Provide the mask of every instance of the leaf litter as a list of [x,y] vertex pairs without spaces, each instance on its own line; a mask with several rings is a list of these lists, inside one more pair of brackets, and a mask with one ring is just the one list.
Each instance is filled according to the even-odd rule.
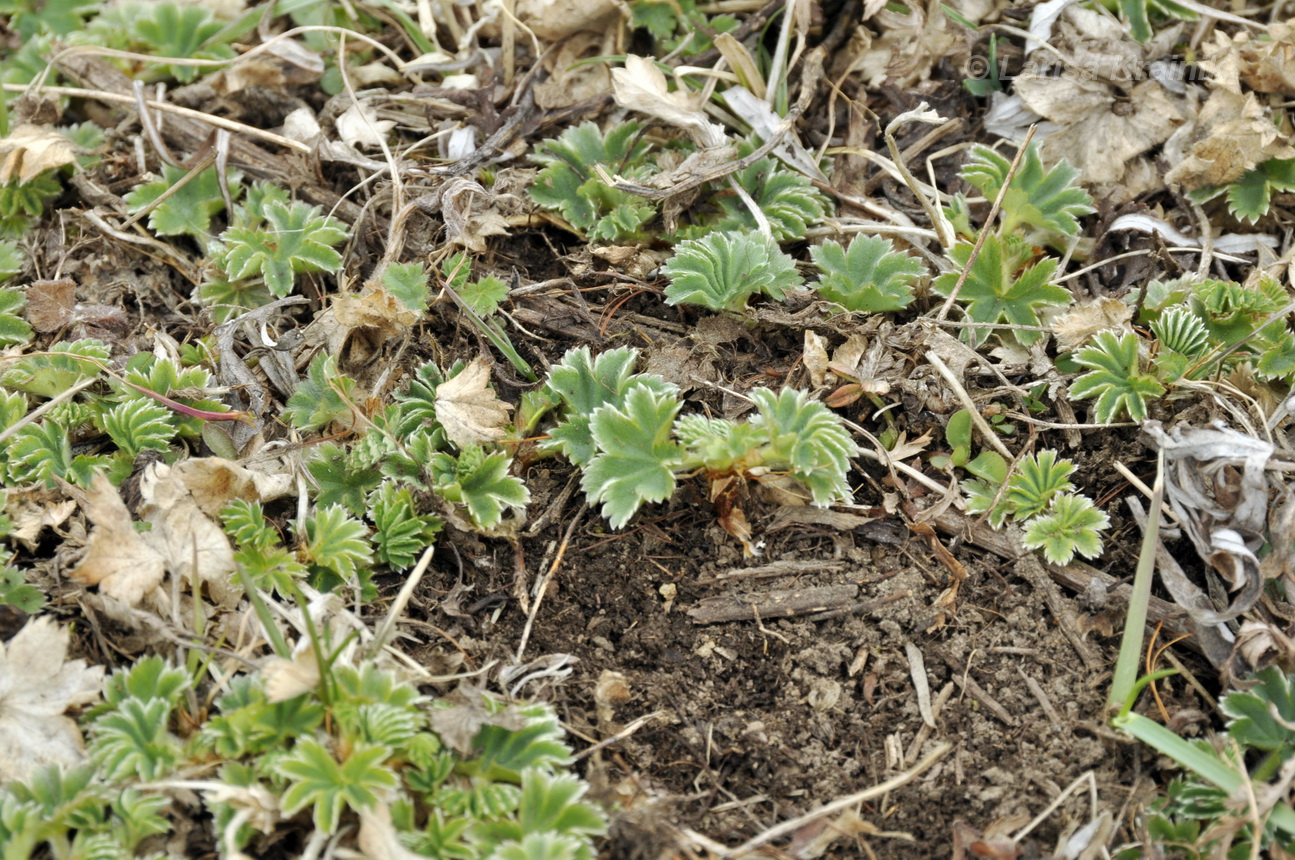
[[[273,532],[299,529],[319,497],[370,498],[323,468],[310,449],[321,441],[278,422],[272,397],[296,397],[306,376],[334,453],[359,486],[405,464],[429,465],[446,500],[484,479],[503,500],[507,479],[525,477],[531,522],[494,530],[473,526],[470,502],[446,509],[446,530],[393,648],[411,667],[484,665],[482,683],[561,706],[568,729],[590,747],[583,773],[620,802],[606,856],[1087,856],[1137,839],[1147,796],[1102,722],[1104,664],[1073,659],[1079,648],[1057,628],[1083,629],[1084,657],[1112,658],[1110,597],[1133,568],[1138,517],[1115,500],[1135,494],[1114,464],[1144,474],[1163,450],[1171,475],[1165,501],[1182,531],[1160,540],[1163,594],[1186,614],[1195,647],[1174,649],[1214,686],[1268,662],[1295,664],[1289,607],[1263,586],[1290,576],[1289,552],[1267,546],[1291,509],[1284,435],[1290,408],[1258,355],[1198,355],[1142,437],[1131,427],[1093,428],[1086,402],[1066,398],[1074,378],[1052,361],[1107,334],[1139,339],[1172,303],[1206,305],[1190,288],[1206,275],[1245,280],[1290,258],[1276,225],[1290,212],[1281,172],[1268,172],[1264,222],[1207,199],[1271,163],[1295,158],[1281,99],[1292,96],[1290,23],[1273,22],[1260,34],[1210,16],[1197,31],[1157,20],[1154,35],[1134,41],[1124,21],[1076,4],[1040,4],[1023,39],[1020,16],[989,0],[938,4],[791,4],[762,37],[767,8],[696,26],[694,5],[633,2],[632,37],[615,3],[520,3],[510,9],[412,7],[387,21],[390,45],[340,67],[317,43],[246,31],[268,41],[227,68],[161,97],[142,116],[127,113],[151,97],[99,56],[63,62],[60,71],[104,98],[95,108],[54,106],[68,122],[85,112],[123,124],[70,181],[60,216],[76,220],[77,243],[56,252],[59,217],[36,224],[21,313],[40,339],[103,337],[118,358],[149,351],[143,331],[162,328],[178,347],[158,355],[178,365],[214,348],[218,382],[157,393],[175,399],[258,395],[258,425],[223,440],[206,430],[181,436],[164,463],[124,457],[112,483],[7,490],[14,554],[51,600],[48,613],[10,632],[0,673],[0,777],[24,777],[43,763],[83,759],[78,722],[66,714],[97,699],[104,667],[68,659],[68,629],[51,620],[85,618],[100,636],[135,649],[82,588],[164,621],[171,645],[204,641],[194,618],[246,627],[238,659],[260,661],[271,702],[287,702],[320,686],[310,623],[336,626],[349,660],[381,618],[357,579],[353,611],[250,618],[227,503],[265,504]],[[687,411],[736,419],[756,386],[809,389],[849,420],[862,446],[852,477],[853,503],[808,513],[782,475],[760,475],[751,485],[686,475],[683,493],[648,507],[621,532],[580,519],[579,477],[566,460],[543,456],[544,389],[526,384],[570,349],[635,344],[645,365],[687,396]],[[764,293],[752,315],[701,313],[661,302],[669,246],[739,196],[754,229],[769,234],[781,200],[757,198],[736,179],[794,175],[834,197],[830,213],[782,245],[816,284],[802,240],[846,242],[860,231],[899,243],[933,267],[890,317],[844,313],[806,288]],[[930,463],[951,448],[949,418],[970,402],[979,415],[969,453],[1059,446],[1115,525],[1101,569],[1029,561],[1092,603],[1044,594],[1017,536],[959,513],[952,475]],[[1095,198],[1062,260],[994,236],[949,248],[931,239],[959,223],[955,206],[969,145],[1021,139],[1040,120],[1036,137],[1049,170],[1062,158]],[[219,310],[192,276],[234,212],[269,211],[252,182],[286,178],[297,200],[326,207],[347,224],[341,275],[329,275],[333,252],[273,260],[274,242],[234,272],[221,296],[236,317],[260,265],[277,295],[296,287],[308,300],[262,313],[204,341]],[[652,121],[629,145],[671,152],[646,175],[629,155],[587,171],[572,165],[586,197],[644,189],[632,227],[616,200],[601,225],[615,240],[589,243],[580,226],[534,206],[527,156],[568,126],[623,127],[633,113]],[[203,206],[212,236],[126,221],[128,191],[152,176],[214,164],[223,186]],[[415,261],[449,281],[446,244],[468,249],[476,271],[511,286],[470,314],[443,298],[417,310],[379,284],[384,267]],[[44,118],[15,124],[0,144],[0,185],[65,174],[83,152]],[[492,711],[472,686],[428,680],[445,706],[430,723],[454,750],[465,754],[482,728],[521,729],[519,704]],[[418,423],[388,424],[393,394],[416,400],[414,370],[430,361],[426,419],[459,456],[418,464]],[[386,798],[359,813],[358,849],[405,857]],[[1007,72],[987,99],[963,87],[992,30]],[[970,328],[934,328],[936,313],[965,268]],[[936,150],[920,123],[894,125],[904,157],[879,144],[897,116],[957,129]],[[1167,708],[1189,715],[1205,705],[1189,684],[1160,682]],[[521,642],[567,668],[515,677]],[[347,543],[344,515],[329,519],[338,532],[290,547],[283,564],[332,539]],[[746,583],[716,572],[754,570],[742,551],[759,545],[771,567]],[[394,595],[407,581],[380,565],[373,573],[376,594]],[[1059,788],[1087,777],[1100,810]],[[287,652],[265,650],[280,625],[296,630]],[[746,134],[768,148],[737,170]],[[1199,54],[1199,77],[1183,77],[1185,40]],[[1214,325],[1235,323],[1236,306],[1211,305]],[[299,244],[284,202],[271,222]],[[266,833],[284,822],[268,803],[256,820]],[[725,621],[695,625],[698,609],[718,606]],[[1036,833],[1041,795],[1060,798]],[[321,349],[337,372],[306,372]],[[864,178],[848,179],[842,163],[868,162]],[[1149,266],[1125,295],[1134,257]],[[76,439],[77,451],[106,451],[103,441]],[[73,653],[91,654],[90,637],[72,640]]]

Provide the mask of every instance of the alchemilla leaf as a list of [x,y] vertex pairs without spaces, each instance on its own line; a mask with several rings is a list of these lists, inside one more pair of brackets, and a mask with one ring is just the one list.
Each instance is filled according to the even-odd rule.
[[[1070,292],[1048,282],[1057,267],[1056,259],[1048,258],[1022,269],[1028,258],[1028,250],[1018,241],[1006,240],[992,234],[986,240],[958,294],[958,301],[964,303],[967,315],[972,321],[991,325],[1002,322],[1024,326],[1040,326],[1038,311],[1049,306],[1066,306],[1074,300]],[[959,272],[949,272],[936,278],[931,289],[941,296],[949,296],[958,280]],[[974,244],[965,242],[956,245],[949,255],[959,270],[965,268],[971,256]],[[966,339],[978,346],[989,336],[990,328],[967,328]],[[1043,335],[1040,331],[1016,330],[1012,333],[1023,344],[1033,343]]]
[[690,303],[716,310],[738,311],[744,308],[750,296],[761,293],[780,302],[803,282],[792,259],[784,253],[772,239],[755,232],[739,233],[712,233],[702,238],[682,242],[675,246],[675,254],[661,271],[672,281],[665,291],[667,304]]
[[816,288],[823,297],[852,311],[873,312],[897,311],[905,307],[914,300],[913,285],[923,272],[922,263],[913,256],[895,251],[892,243],[885,238],[857,236],[846,249],[833,240],[811,248],[811,257],[822,273]]
[[590,501],[603,503],[603,513],[614,529],[624,526],[643,503],[664,501],[673,494],[676,482],[673,470],[682,463],[682,449],[672,438],[673,422],[682,404],[674,392],[660,392],[649,386],[636,384],[626,392],[622,409],[608,404],[595,409],[591,421],[591,430],[598,452],[584,472],[582,486]]

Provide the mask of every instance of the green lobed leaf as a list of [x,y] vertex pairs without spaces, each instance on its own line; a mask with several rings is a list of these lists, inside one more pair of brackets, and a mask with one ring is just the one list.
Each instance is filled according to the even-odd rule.
[[361,744],[354,746],[344,762],[340,766],[326,747],[311,738],[297,742],[291,753],[279,762],[278,768],[291,781],[282,799],[284,813],[291,814],[312,805],[315,828],[330,835],[337,829],[342,811],[348,807],[356,811],[371,809],[382,794],[396,786],[397,778],[390,768],[383,765],[391,753],[386,747]]
[[12,606],[29,615],[34,615],[43,607],[46,601],[40,588],[28,582],[22,570],[10,564],[0,563],[0,605]]
[[639,352],[625,346],[603,352],[595,359],[588,348],[583,346],[568,351],[560,363],[551,368],[546,386],[562,402],[563,420],[551,431],[549,439],[542,443],[542,447],[559,451],[573,463],[584,468],[597,451],[590,427],[590,418],[597,408],[607,403],[620,405],[631,379],[645,380],[632,372]]
[[1099,531],[1109,526],[1109,517],[1095,507],[1090,499],[1069,492],[1056,497],[1049,513],[1035,517],[1026,523],[1023,541],[1024,546],[1031,549],[1041,549],[1048,562],[1061,565],[1068,564],[1076,553],[1086,558],[1096,558],[1102,551]]
[[429,280],[426,268],[420,263],[410,263],[401,264],[389,264],[382,271],[380,279],[382,287],[408,309],[421,315],[426,311],[428,300]]
[[659,502],[671,497],[675,487],[674,469],[682,463],[682,448],[670,437],[674,420],[682,405],[674,388],[661,392],[650,385],[635,382],[624,394],[622,407],[605,404],[593,410],[590,427],[597,451],[582,475],[582,488],[592,503],[602,502],[602,513],[614,528],[623,527],[644,502]]
[[489,530],[500,525],[505,508],[523,509],[529,501],[529,491],[520,479],[508,474],[509,457],[501,452],[487,453],[477,445],[469,445],[461,450],[457,458],[445,453],[436,454],[431,465],[433,488],[448,500],[465,505],[474,522],[481,528]]
[[298,202],[289,205],[275,200],[264,203],[264,223],[253,226],[233,225],[222,234],[220,242],[213,252],[213,259],[234,280],[261,275],[272,294],[281,299],[292,291],[296,274],[304,272],[334,272],[341,268],[342,256],[332,247],[346,240],[347,234],[342,222],[320,213],[319,208]]
[[502,280],[494,276],[486,276],[477,281],[465,285],[458,291],[461,299],[480,317],[487,317],[497,312],[500,306],[509,297],[509,289],[507,284]]
[[781,250],[773,240],[758,233],[712,233],[702,238],[684,241],[676,245],[674,255],[661,270],[672,281],[665,291],[667,304],[690,303],[716,310],[738,311],[744,308],[750,296],[761,293],[780,302],[803,282],[792,259]]
[[443,521],[436,517],[418,514],[410,489],[389,480],[383,482],[371,498],[372,516],[375,526],[374,542],[376,558],[396,570],[402,570],[412,566],[424,549],[433,542],[443,526]]
[[815,506],[851,501],[852,493],[847,478],[850,466],[849,458],[858,454],[860,450],[839,418],[821,403],[812,400],[806,392],[789,389],[777,393],[765,388],[756,388],[748,394],[758,409],[751,421],[752,426],[766,435],[769,442],[761,464],[776,471],[787,470],[790,476],[810,489]]
[[1143,421],[1147,416],[1147,400],[1164,395],[1165,389],[1155,377],[1141,372],[1138,339],[1134,333],[1128,333],[1118,336],[1111,331],[1099,332],[1090,344],[1074,355],[1076,364],[1091,369],[1071,383],[1070,393],[1073,399],[1098,398],[1093,408],[1096,423],[1111,423],[1120,413],[1125,413],[1134,421]]
[[326,569],[343,581],[354,582],[359,566],[369,564],[372,560],[372,553],[367,537],[367,530],[361,522],[348,516],[344,508],[339,505],[330,505],[317,508],[314,514],[305,521],[303,554],[312,565]]
[[[747,192],[768,221],[775,241],[801,240],[809,226],[820,223],[830,209],[830,203],[808,178],[774,158],[764,158],[733,175],[738,184]],[[723,215],[710,229],[717,231],[757,231],[759,226],[747,204],[735,195],[726,194],[717,198]],[[745,145],[739,148],[739,155],[745,155],[752,147]]]
[[1056,450],[1044,449],[1021,459],[1004,496],[1018,519],[1026,519],[1048,509],[1055,495],[1075,489],[1068,477],[1074,472],[1075,465],[1066,459],[1058,460]]
[[284,420],[303,430],[313,430],[324,429],[335,423],[351,426],[357,421],[353,408],[356,384],[354,380],[338,371],[334,357],[322,352],[312,360],[305,378],[289,398],[281,416]]
[[[188,235],[195,237],[207,237],[210,233],[212,217],[225,209],[225,202],[220,186],[220,175],[214,166],[202,171],[149,213],[149,225],[156,233],[163,236]],[[145,209],[188,175],[189,171],[169,165],[163,165],[163,177],[137,186],[123,198],[132,214]],[[235,198],[240,191],[239,174],[235,171],[230,174],[230,195]]]
[[178,432],[171,410],[152,400],[140,399],[131,399],[118,404],[106,412],[102,418],[102,427],[120,450],[133,461],[143,450],[166,451]]
[[18,314],[26,305],[25,297],[22,292],[12,289],[0,289],[0,346],[26,343],[33,337],[33,328]]
[[0,386],[45,398],[52,398],[83,380],[98,375],[100,366],[108,360],[111,351],[103,342],[92,339],[84,339],[71,342],[62,342],[52,345],[44,354],[27,356],[0,367]]
[[645,222],[655,215],[655,208],[645,199],[608,187],[596,174],[595,167],[601,165],[609,172],[631,177],[646,176],[648,146],[639,137],[640,126],[634,122],[617,124],[604,135],[592,121],[565,130],[558,138],[544,141],[537,145],[530,159],[542,167],[529,190],[530,197],[544,207],[556,211],[573,226],[588,233],[592,239],[611,240],[632,237]]
[[[1021,270],[1028,258],[1028,250],[1018,243],[990,235],[986,240],[957,296],[969,318],[978,323],[994,324],[1004,322],[1017,325],[1039,326],[1038,310],[1051,306],[1066,306],[1074,300],[1070,292],[1047,282],[1057,268],[1057,260],[1050,257]],[[940,296],[950,296],[959,278],[959,272],[950,272],[937,277],[931,289]],[[959,270],[966,268],[974,245],[965,242],[956,245],[949,255]],[[982,343],[990,334],[985,328],[967,328],[965,336],[974,346]],[[1016,330],[1012,333],[1023,345],[1033,343],[1043,336],[1041,332]]]
[[913,301],[913,284],[924,271],[921,262],[913,256],[895,251],[890,240],[879,237],[855,236],[847,250],[834,240],[810,248],[811,257],[822,274],[816,288],[821,295],[849,310],[874,313],[901,310]]
[[[1082,189],[1074,185],[1081,172],[1063,160],[1050,170],[1044,170],[1037,143],[1030,143],[1004,197],[1001,211],[1003,219],[1002,232],[1005,236],[1016,233],[1024,224],[1054,236],[1071,237],[1079,231],[1078,217],[1093,213],[1092,198]],[[1011,161],[988,147],[977,145],[972,148],[970,160],[962,169],[961,176],[990,200],[996,199],[1010,171]]]

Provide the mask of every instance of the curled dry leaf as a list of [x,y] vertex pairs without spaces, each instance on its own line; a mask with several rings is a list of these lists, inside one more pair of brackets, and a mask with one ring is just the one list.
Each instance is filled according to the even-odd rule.
[[1222,86],[1214,89],[1193,122],[1166,144],[1165,155],[1178,162],[1165,176],[1166,181],[1180,184],[1188,190],[1221,186],[1235,181],[1262,162],[1272,159],[1295,157],[1295,152],[1253,93],[1240,94]]
[[144,598],[161,584],[166,571],[166,559],[135,530],[130,513],[117,491],[102,474],[96,475],[87,493],[83,508],[92,525],[86,553],[69,575],[75,581],[84,585],[98,585],[102,593],[131,606],[138,606]]
[[[207,588],[213,600],[221,606],[231,607],[243,592],[233,579],[235,567],[232,547],[222,528],[199,504],[197,494],[187,481],[192,477],[197,488],[211,485],[214,473],[227,469],[231,472],[239,468],[234,464],[172,468],[162,462],[150,467],[141,481],[140,490],[143,502],[139,508],[140,515],[153,527],[145,535],[150,545],[162,556],[169,571],[185,583],[193,583],[195,575]],[[245,493],[250,493],[252,484],[249,475],[242,487]]]
[[382,342],[401,335],[418,321],[418,315],[381,286],[357,294],[345,294],[335,297],[332,306],[335,318],[347,336],[354,329],[367,329],[372,331],[377,341]]
[[829,362],[825,339],[810,329],[806,329],[804,333],[804,343],[802,357],[805,366],[810,375],[811,383],[814,388],[819,388],[825,385]]
[[0,782],[27,779],[37,767],[52,763],[66,767],[75,766],[84,756],[82,736],[75,722],[64,713],[69,709],[91,703],[99,697],[103,673],[102,666],[87,667],[83,660],[66,661],[70,635],[49,617],[31,619],[6,645],[0,645]]
[[370,103],[357,101],[352,103],[337,119],[336,124],[337,134],[343,142],[352,147],[369,146],[381,146],[385,141],[386,136],[396,124],[394,120],[378,120],[376,108]]
[[512,406],[500,400],[489,386],[490,371],[488,366],[478,357],[457,375],[438,386],[436,390],[435,414],[450,440],[458,447],[499,441],[505,434],[501,427],[507,422]]
[[1072,351],[1080,348],[1094,335],[1102,331],[1113,331],[1120,332],[1128,330],[1133,308],[1119,299],[1104,297],[1092,301],[1076,305],[1069,311],[1053,321],[1052,328],[1059,350]]
[[[491,199],[479,183],[466,177],[455,177],[448,180],[437,195],[442,215],[445,222],[447,240],[474,252],[484,253],[487,247],[485,240],[489,236],[508,235],[508,220],[493,208]],[[485,203],[487,208],[474,210],[473,203],[479,201]]]
[[694,96],[684,91],[669,92],[666,78],[652,59],[629,54],[626,59],[624,68],[612,69],[614,95],[617,105],[649,115],[686,131],[704,148],[723,146],[727,140],[722,127],[710,122]]
[[12,130],[8,137],[0,138],[0,157],[4,158],[0,166],[0,184],[7,184],[15,180],[20,184],[26,184],[44,171],[60,168],[75,162],[75,147],[69,139],[51,128],[28,124],[23,124]]
[[317,687],[321,679],[320,669],[314,649],[307,641],[303,641],[304,647],[300,647],[290,659],[276,657],[269,660],[262,669],[268,702],[272,704],[292,699]]

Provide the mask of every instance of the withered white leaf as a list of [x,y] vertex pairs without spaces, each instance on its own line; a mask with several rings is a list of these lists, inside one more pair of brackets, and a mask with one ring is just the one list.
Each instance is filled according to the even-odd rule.
[[490,369],[481,359],[477,358],[457,375],[436,388],[435,413],[451,442],[461,448],[468,445],[499,441],[505,434],[501,428],[507,421],[512,406],[500,400],[489,386]]
[[807,328],[804,333],[803,360],[806,368],[810,375],[811,383],[814,388],[822,387],[825,383],[829,360],[826,348],[826,340],[820,335]]
[[1052,329],[1057,341],[1058,349],[1069,352],[1078,349],[1088,342],[1091,337],[1102,331],[1125,331],[1132,316],[1132,307],[1119,299],[1104,297],[1093,301],[1075,305],[1071,310],[1057,318],[1052,324]]
[[4,157],[0,168],[0,184],[7,184],[16,178],[20,184],[26,184],[42,172],[75,163],[75,147],[69,139],[51,128],[29,124],[23,124],[12,130],[8,137],[0,138],[0,156]]
[[321,676],[315,652],[313,647],[306,647],[288,659],[276,657],[269,660],[262,669],[262,675],[265,681],[267,701],[272,704],[288,700],[311,690],[318,686]]
[[26,779],[39,766],[54,763],[69,767],[84,759],[83,738],[75,722],[64,713],[70,708],[89,704],[99,697],[104,669],[100,666],[87,667],[83,660],[65,661],[70,636],[47,615],[30,620],[6,645],[0,644],[0,782]]
[[342,141],[353,147],[364,146],[380,146],[385,140],[385,136],[397,124],[391,120],[378,120],[376,108],[372,104],[365,102],[354,102],[337,118],[336,125],[337,132]]
[[69,575],[75,581],[85,585],[98,585],[103,593],[130,606],[138,606],[145,596],[161,584],[166,568],[165,558],[135,531],[130,513],[117,491],[104,475],[96,475],[86,496],[84,512],[93,525],[85,555]]
[[[192,583],[195,573],[218,604],[232,607],[243,591],[233,580],[235,566],[232,547],[226,534],[217,522],[203,512],[187,479],[192,479],[196,488],[212,487],[210,468],[173,468],[164,464],[154,464],[145,474],[140,484],[141,497],[140,514],[153,527],[142,537],[164,560],[171,574],[185,583]],[[247,485],[241,498],[253,490]]]
[[669,92],[666,78],[652,59],[629,54],[626,59],[624,68],[612,69],[614,97],[618,105],[647,114],[689,132],[704,147],[721,146],[726,141],[722,126],[711,124],[691,94],[681,91]]

